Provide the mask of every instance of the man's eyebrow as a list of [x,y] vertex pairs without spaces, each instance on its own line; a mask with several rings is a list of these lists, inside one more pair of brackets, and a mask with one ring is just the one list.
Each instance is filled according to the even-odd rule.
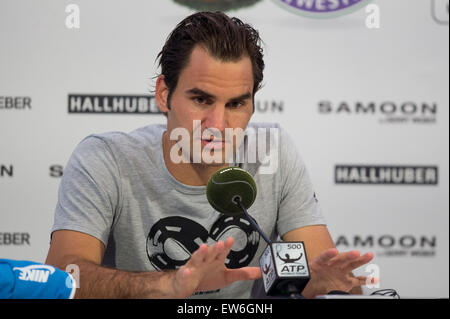
[[215,96],[200,89],[196,88],[192,88],[192,89],[186,91],[187,94],[193,95],[197,95],[208,98],[214,98]]
[[249,92],[246,93],[241,95],[237,97],[231,98],[230,101],[240,101],[244,100],[249,99],[252,97],[252,94]]
[[[194,95],[198,95],[207,98],[215,98],[215,96],[214,95],[197,88],[193,88],[191,89],[186,91],[187,94]],[[231,98],[229,101],[240,101],[248,99],[252,97],[252,93],[251,95],[250,91],[239,96]]]

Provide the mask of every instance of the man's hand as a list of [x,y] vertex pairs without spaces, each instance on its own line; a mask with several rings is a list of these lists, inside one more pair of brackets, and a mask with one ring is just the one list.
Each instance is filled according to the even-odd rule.
[[333,290],[338,290],[348,292],[354,287],[361,286],[366,284],[367,277],[365,276],[354,277],[351,272],[355,269],[369,262],[374,258],[373,253],[367,253],[361,256],[359,251],[352,251],[341,253],[340,254],[336,248],[329,248],[309,263],[311,279],[301,294],[307,298],[313,298],[318,295],[327,293]]
[[261,277],[261,270],[257,267],[247,267],[236,269],[228,269],[225,265],[225,260],[235,242],[232,238],[228,238],[225,242],[220,241],[214,245],[210,246],[202,244],[198,250],[193,253],[189,261],[175,272],[173,276],[173,288],[174,296],[181,298],[185,298],[191,295],[197,291],[206,291],[219,289],[239,280],[254,280]]

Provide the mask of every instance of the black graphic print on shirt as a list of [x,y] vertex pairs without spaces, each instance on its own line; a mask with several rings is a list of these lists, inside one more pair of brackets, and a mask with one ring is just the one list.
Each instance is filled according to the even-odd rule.
[[179,216],[173,216],[161,219],[152,226],[147,238],[147,255],[152,265],[158,270],[175,269],[180,267],[186,263],[190,257],[203,243],[212,244],[220,240],[224,241],[229,237],[233,237],[235,244],[226,259],[225,266],[232,269],[244,267],[248,265],[254,257],[258,248],[260,238],[259,234],[243,216],[222,216],[214,223],[209,231],[196,222],[187,218]]

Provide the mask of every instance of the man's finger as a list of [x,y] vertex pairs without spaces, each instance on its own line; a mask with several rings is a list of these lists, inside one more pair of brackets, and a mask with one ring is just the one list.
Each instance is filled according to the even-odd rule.
[[216,260],[221,260],[225,261],[226,258],[230,252],[232,247],[234,243],[234,239],[231,237],[229,237],[224,243],[224,249],[216,256]]
[[206,244],[202,244],[192,255],[189,261],[188,262],[194,266],[198,267],[199,266],[204,263],[204,260],[208,252],[208,247]]
[[374,256],[373,253],[367,253],[358,258],[349,262],[343,267],[345,271],[349,272],[362,266],[366,264],[372,260]]
[[356,277],[352,277],[351,279],[352,285],[353,287],[357,287],[366,285],[368,278],[369,277],[363,276],[360,276]]
[[338,255],[338,252],[336,248],[330,248],[319,255],[314,261],[317,265],[322,266],[327,266],[328,262],[333,258]]
[[340,264],[343,267],[347,264],[354,261],[360,257],[360,252],[356,250],[352,251],[344,252],[338,254],[329,261],[329,265],[336,265]]
[[227,278],[226,277],[227,284],[231,284],[233,282],[243,280],[255,280],[261,277],[261,271],[259,267],[242,267],[244,268],[232,269],[228,269],[226,274]]
[[225,248],[225,245],[221,240],[214,245],[210,247],[209,248],[207,256],[205,258],[205,262],[210,262],[216,259],[219,254],[222,253]]
[[364,285],[373,285],[380,284],[381,281],[379,277],[375,277],[367,276]]

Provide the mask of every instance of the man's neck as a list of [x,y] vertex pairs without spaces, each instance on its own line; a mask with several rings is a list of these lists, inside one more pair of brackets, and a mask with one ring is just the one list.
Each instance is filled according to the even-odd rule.
[[181,183],[192,186],[202,186],[206,185],[211,175],[221,168],[229,166],[229,164],[227,163],[216,165],[211,165],[200,163],[175,163],[171,160],[170,155],[170,150],[175,142],[171,141],[167,138],[167,131],[162,135],[163,155],[165,164],[168,170],[175,179]]

